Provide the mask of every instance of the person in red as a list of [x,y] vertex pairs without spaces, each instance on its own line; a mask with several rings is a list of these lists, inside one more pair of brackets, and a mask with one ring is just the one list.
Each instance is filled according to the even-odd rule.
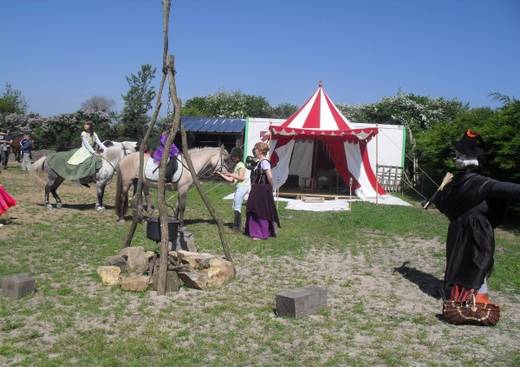
[[7,191],[0,183],[0,216],[4,214],[9,208],[14,206],[16,205],[16,201]]

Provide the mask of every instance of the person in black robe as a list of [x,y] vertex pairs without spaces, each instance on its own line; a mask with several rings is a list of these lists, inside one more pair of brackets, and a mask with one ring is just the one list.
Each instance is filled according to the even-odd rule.
[[494,230],[503,220],[508,206],[511,201],[520,199],[520,184],[498,181],[477,173],[479,166],[479,159],[483,153],[483,142],[481,137],[469,129],[460,141],[455,144],[456,152],[455,164],[457,169],[450,182],[445,185],[435,196],[432,201],[441,212],[447,216],[450,221],[447,238],[446,257],[447,261],[444,279],[445,291],[450,293],[450,300],[459,301],[465,301],[474,293],[477,303],[490,303],[487,293],[487,279],[491,273],[494,261],[495,243]]

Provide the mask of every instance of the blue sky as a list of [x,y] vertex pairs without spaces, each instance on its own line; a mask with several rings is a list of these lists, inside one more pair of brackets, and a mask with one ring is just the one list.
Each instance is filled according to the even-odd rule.
[[[443,0],[429,1],[407,0],[320,0],[173,0],[169,49],[176,55],[179,92],[182,100],[226,89],[265,96],[271,103],[290,102],[300,105],[310,96],[321,79],[334,102],[353,104],[374,102],[399,90],[437,97],[457,98],[474,106],[495,105],[488,97],[490,90],[520,97],[520,0]],[[162,54],[161,0],[19,0],[0,0],[0,83],[9,82],[27,97],[30,110],[46,115],[76,111],[86,98],[100,94],[115,100],[119,110],[122,106],[121,94],[127,91],[125,76],[147,63],[160,67]]]

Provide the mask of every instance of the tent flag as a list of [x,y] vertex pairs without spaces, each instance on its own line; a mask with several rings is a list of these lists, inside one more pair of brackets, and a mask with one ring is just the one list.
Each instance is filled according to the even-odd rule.
[[[377,128],[350,129],[350,120],[344,117],[324,90],[320,82],[318,89],[298,110],[279,126],[270,125],[271,151],[271,159],[275,189],[284,184],[291,170],[291,160],[296,141],[300,140],[315,141],[319,140],[323,142],[338,172],[347,184],[353,178],[353,189],[364,197],[371,197],[385,193],[371,167],[366,146],[368,141],[374,137],[378,132]],[[314,144],[308,144],[311,150]]]

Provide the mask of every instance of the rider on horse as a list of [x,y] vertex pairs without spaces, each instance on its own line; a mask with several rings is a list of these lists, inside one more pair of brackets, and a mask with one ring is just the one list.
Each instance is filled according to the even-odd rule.
[[84,122],[84,130],[81,134],[82,146],[78,149],[65,152],[56,153],[50,156],[47,162],[50,167],[62,177],[66,179],[77,181],[88,187],[87,183],[82,183],[81,179],[93,177],[102,165],[102,160],[101,156],[97,151],[104,151],[106,148],[100,140],[94,131],[94,127],[91,121]]
[[[172,182],[172,178],[178,167],[177,157],[179,153],[179,150],[175,144],[176,143],[172,143],[169,154],[169,159],[168,163],[166,167],[165,178],[166,182]],[[166,143],[168,136],[167,132],[165,129],[161,134],[159,142],[159,145],[152,154],[153,162],[158,166],[160,163],[161,159]]]

